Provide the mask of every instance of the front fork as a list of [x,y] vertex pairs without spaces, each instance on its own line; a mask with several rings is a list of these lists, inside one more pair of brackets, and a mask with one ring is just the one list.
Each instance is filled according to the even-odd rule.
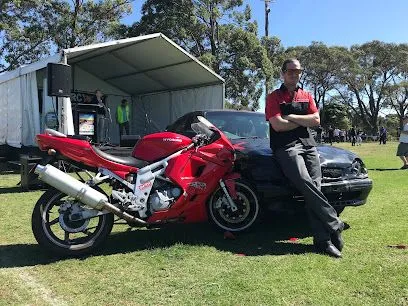
[[219,182],[220,186],[226,196],[228,203],[230,207],[231,211],[235,212],[238,209],[233,200],[237,198],[237,196],[235,186],[235,180],[241,177],[240,174],[236,173],[231,173],[219,180]]

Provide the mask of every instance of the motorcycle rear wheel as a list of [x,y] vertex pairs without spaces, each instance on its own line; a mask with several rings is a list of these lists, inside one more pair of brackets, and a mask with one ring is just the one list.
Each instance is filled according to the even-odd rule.
[[[54,253],[64,256],[78,256],[87,254],[93,251],[103,243],[109,235],[112,229],[114,221],[114,215],[110,213],[101,215],[90,219],[75,221],[70,221],[64,213],[60,213],[60,206],[67,201],[75,202],[76,201],[56,189],[50,189],[43,194],[37,202],[34,208],[32,216],[32,230],[36,240],[44,248]],[[95,187],[98,191],[103,192],[100,188]]]
[[237,197],[234,202],[237,207],[237,211],[232,211],[228,203],[226,195],[221,188],[218,188],[211,197],[208,204],[208,214],[211,222],[221,229],[233,232],[238,232],[246,230],[255,223],[258,219],[260,211],[259,201],[255,193],[252,189],[249,184],[241,180],[235,182]]

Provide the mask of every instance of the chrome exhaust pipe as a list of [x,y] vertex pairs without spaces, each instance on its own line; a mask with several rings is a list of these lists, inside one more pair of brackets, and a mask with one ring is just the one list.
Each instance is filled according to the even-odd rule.
[[104,194],[81,182],[51,165],[41,166],[43,165],[37,165],[34,172],[39,175],[39,179],[60,191],[78,200],[82,203],[98,210],[106,210],[131,223],[135,223],[141,225],[148,225],[148,223],[121,210],[117,207],[108,202],[108,198]]

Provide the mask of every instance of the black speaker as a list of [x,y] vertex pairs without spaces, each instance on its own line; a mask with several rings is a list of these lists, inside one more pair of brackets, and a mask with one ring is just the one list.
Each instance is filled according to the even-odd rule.
[[48,96],[69,97],[71,93],[71,66],[63,64],[57,63],[47,63],[47,74],[48,92]]

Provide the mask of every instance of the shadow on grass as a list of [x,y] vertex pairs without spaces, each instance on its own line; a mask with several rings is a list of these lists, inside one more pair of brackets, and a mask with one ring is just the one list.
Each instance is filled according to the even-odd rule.
[[[310,230],[306,220],[303,216],[273,215],[264,220],[248,232],[236,234],[234,239],[224,239],[224,234],[207,223],[169,225],[161,228],[151,229],[134,229],[127,231],[112,233],[100,250],[94,252],[91,256],[102,256],[171,247],[177,244],[196,246],[207,246],[214,247],[218,250],[229,252],[239,255],[252,256],[298,254],[313,252],[313,246],[290,241],[289,238],[304,238],[310,236]],[[38,265],[43,265],[65,259],[53,256],[36,244],[16,244],[14,245],[0,245],[0,268],[20,267]],[[86,259],[87,255],[81,258]]]
[[0,187],[0,196],[1,194],[20,193],[31,192],[40,191],[44,191],[48,190],[46,188],[42,186],[38,187],[30,187],[30,189],[23,189],[19,184],[18,186],[8,187]]
[[5,162],[0,162],[0,175],[18,174],[20,174],[20,168],[15,166],[13,166]]
[[12,187],[0,187],[0,194],[13,193],[19,193],[23,192],[23,191],[20,186],[16,186]]

